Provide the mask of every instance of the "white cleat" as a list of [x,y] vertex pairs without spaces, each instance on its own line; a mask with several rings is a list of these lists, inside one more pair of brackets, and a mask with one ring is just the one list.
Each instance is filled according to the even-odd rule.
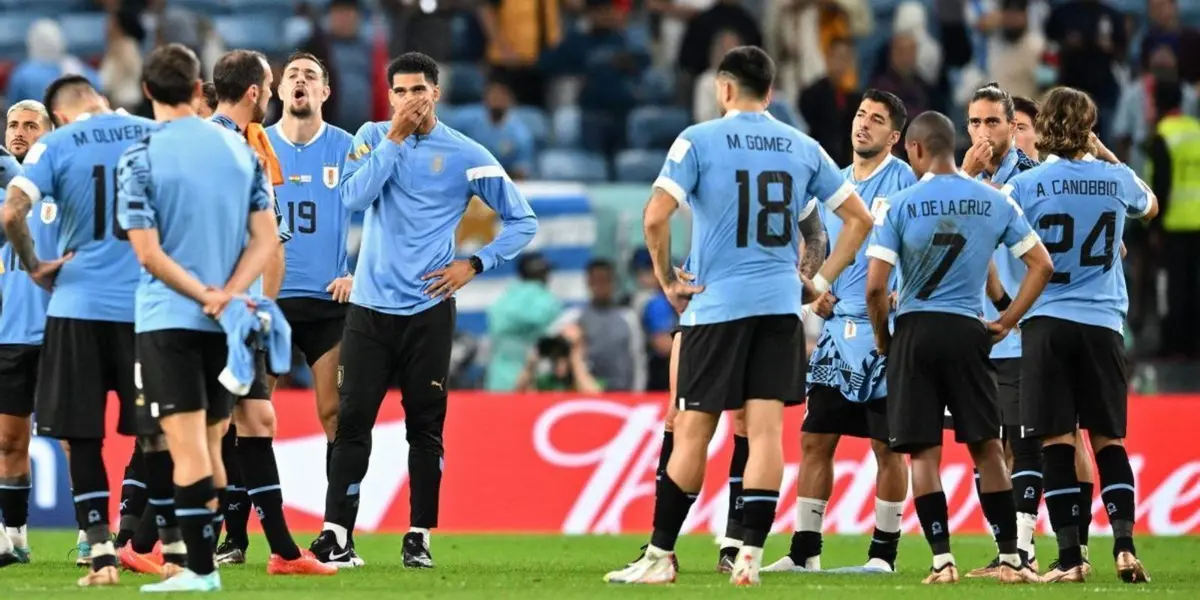
[[866,571],[870,572],[891,573],[895,573],[893,566],[885,560],[878,558],[871,558],[862,568]]
[[729,582],[738,587],[749,586],[756,586],[761,583],[759,573],[761,568],[761,549],[757,553],[743,549],[739,553],[733,567]]
[[603,578],[606,583],[655,585],[674,583],[677,575],[673,558],[675,554],[648,545],[644,554],[637,560],[620,570],[607,573]]
[[816,556],[806,559],[803,565],[797,565],[793,558],[789,554],[785,556],[768,566],[761,569],[764,572],[791,572],[795,573],[816,572],[821,571],[820,557]]

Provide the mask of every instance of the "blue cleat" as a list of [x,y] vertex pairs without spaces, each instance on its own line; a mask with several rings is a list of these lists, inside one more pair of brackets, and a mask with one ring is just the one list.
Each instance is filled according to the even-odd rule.
[[221,590],[221,584],[219,572],[215,570],[207,575],[198,575],[191,571],[186,569],[173,576],[160,582],[141,586],[141,591],[151,593],[188,592],[212,592]]

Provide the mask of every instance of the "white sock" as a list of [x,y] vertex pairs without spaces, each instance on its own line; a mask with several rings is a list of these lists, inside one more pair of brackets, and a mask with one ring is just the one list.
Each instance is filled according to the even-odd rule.
[[828,501],[802,497],[797,499],[796,510],[796,531],[801,532],[813,532],[820,533],[822,529],[823,519]]
[[344,548],[347,546],[348,532],[346,528],[337,524],[325,522],[321,528],[325,531],[330,531],[334,533],[337,543],[340,548]]
[[115,555],[115,549],[112,542],[103,542],[103,543],[92,545],[92,554],[93,558],[98,556]]
[[1019,554],[999,554],[999,561],[1004,564],[1011,566],[1021,566],[1021,560]]
[[933,558],[933,567],[935,570],[939,569],[948,564],[956,564],[953,555],[949,553],[935,555]]
[[648,544],[646,551],[646,556],[649,558],[657,558],[668,555],[672,554],[672,552],[657,547],[652,544]]
[[0,531],[0,555],[12,553],[14,547],[8,536],[2,531]]
[[87,538],[85,530],[79,530],[77,537],[77,544],[87,542]]
[[749,563],[757,565],[761,565],[762,559],[763,549],[761,548],[747,546],[743,546],[739,552],[739,559],[744,557],[749,559]]
[[430,529],[425,528],[421,528],[411,527],[409,531],[411,533],[417,533],[421,535],[424,546],[427,550],[430,548],[431,537],[431,533]]
[[904,502],[891,502],[876,498],[875,505],[875,513],[876,523],[875,527],[881,531],[889,533],[899,533],[901,529],[901,522],[903,514]]
[[7,536],[10,540],[15,548],[26,548],[28,544],[26,532],[26,525],[18,528],[14,528],[10,527],[6,529]]
[[1036,515],[1025,513],[1017,513],[1017,522],[1018,530],[1017,543],[1018,549],[1024,551],[1028,556],[1031,561],[1035,556],[1035,549],[1034,538],[1037,519]]
[[178,541],[163,545],[162,550],[163,554],[181,555],[186,554],[186,544],[182,541]]

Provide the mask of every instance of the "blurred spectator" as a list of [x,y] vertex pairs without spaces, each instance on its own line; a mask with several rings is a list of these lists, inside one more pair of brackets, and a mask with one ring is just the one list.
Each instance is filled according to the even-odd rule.
[[739,0],[720,0],[689,21],[683,37],[678,55],[678,67],[689,76],[685,80],[686,89],[691,90],[691,82],[711,66],[711,50],[715,40],[720,32],[727,29],[734,30],[746,45],[763,46],[762,34],[757,20],[744,8]]
[[587,362],[587,347],[579,326],[571,325],[564,329],[561,336],[538,339],[536,351],[531,353],[516,383],[515,390],[519,392],[540,391],[565,391],[592,394],[604,391],[603,385],[591,374]]
[[[919,42],[913,34],[898,33],[893,36],[889,49],[887,68],[872,81],[871,87],[895,93],[904,103],[909,115],[917,115],[934,107],[932,99],[934,93],[933,86],[918,72],[918,54]],[[902,145],[897,144],[896,150],[902,151]],[[805,116],[812,128],[814,123]],[[854,111],[858,107],[852,106],[848,110]],[[847,129],[842,131],[840,135],[846,135]]]
[[1147,0],[1147,22],[1141,33],[1141,40],[1138,46],[1137,64],[1142,68],[1148,68],[1148,60],[1154,49],[1162,45],[1169,45],[1176,56],[1187,56],[1180,53],[1184,38],[1196,39],[1200,34],[1194,27],[1184,27],[1180,19],[1179,8],[1177,0]]
[[369,40],[360,34],[363,21],[359,0],[331,0],[328,9],[328,21],[330,53],[330,63],[338,78],[337,87],[333,93],[342,97],[345,101],[337,102],[337,113],[326,112],[326,118],[338,126],[349,131],[356,131],[366,121],[371,120],[372,76],[372,49]]
[[710,53],[710,62],[712,66],[699,76],[696,80],[693,97],[693,121],[701,122],[721,117],[715,93],[716,67],[719,63],[722,56],[733,48],[743,45],[743,41],[734,30],[728,29],[721,31],[716,38]]
[[511,110],[514,102],[513,92],[505,82],[493,77],[485,92],[483,105],[462,110],[458,116],[462,132],[489,150],[514,179],[525,179],[531,175],[535,151],[534,138],[528,126],[513,115]]
[[645,389],[646,367],[645,343],[639,316],[629,306],[621,306],[616,303],[617,287],[617,275],[614,265],[607,260],[595,259],[587,266],[587,282],[591,298],[584,307],[568,311],[559,321],[565,326],[577,325],[581,328],[587,347],[587,357],[592,373],[607,391],[641,391]]
[[89,67],[76,57],[67,53],[65,40],[59,24],[54,19],[39,19],[32,24],[27,35],[27,59],[18,65],[11,75],[6,93],[7,100],[12,104],[27,99],[42,101],[44,93],[49,84],[59,77],[68,74],[79,74],[89,79],[94,87],[101,88],[99,76],[95,70]]
[[1163,258],[1167,275],[1167,313],[1162,323],[1162,351],[1166,357],[1194,359],[1200,356],[1200,313],[1195,310],[1195,300],[1200,294],[1200,170],[1194,166],[1200,163],[1200,119],[1181,112],[1182,94],[1179,85],[1158,85],[1154,92],[1155,110],[1161,117],[1157,125],[1157,134],[1151,145],[1150,158],[1153,164],[1152,188],[1159,200],[1161,215],[1157,221],[1161,228],[1164,248]]
[[688,23],[695,17],[712,7],[716,0],[647,0],[647,8],[651,14],[659,16],[661,20],[659,32],[659,47],[654,63],[674,68],[678,61],[680,49]]
[[[776,61],[777,69],[776,85],[789,103],[794,102],[803,90],[827,75],[827,61],[836,44],[848,39],[865,37],[872,32],[874,25],[870,3],[865,0],[767,0],[764,34],[766,49]],[[859,89],[857,61],[852,61],[848,70],[842,71],[834,80],[839,88],[847,91]]]
[[459,49],[455,49],[454,20],[457,14],[475,9],[479,2],[475,0],[380,0],[381,5],[390,17],[391,31],[389,49],[391,57],[411,51],[424,52],[438,62],[443,69]]
[[99,75],[103,89],[110,99],[114,107],[123,108],[131,112],[137,112],[144,100],[142,88],[142,63],[141,46],[146,36],[139,14],[124,9],[110,14],[107,20],[107,47],[100,65]]
[[[916,72],[922,80],[931,85],[936,85],[942,78],[943,55],[941,44],[929,32],[929,18],[924,5],[920,2],[908,0],[897,7],[893,23],[893,36],[910,36],[916,44],[914,58]],[[919,114],[920,110],[915,112],[909,108],[908,113],[914,115]]]
[[1197,108],[1197,91],[1193,86],[1180,83],[1176,57],[1169,44],[1162,44],[1150,49],[1146,62],[1146,70],[1141,77],[1133,80],[1124,88],[1115,114],[1112,118],[1112,135],[1117,155],[1139,174],[1146,176],[1146,148],[1159,118],[1155,110],[1155,90],[1158,85],[1168,85],[1181,87],[1182,101],[1182,112],[1195,116]]
[[641,322],[647,342],[646,383],[646,391],[667,391],[669,387],[669,362],[672,343],[671,335],[678,323],[679,315],[667,299],[654,274],[652,261],[648,250],[642,248],[635,253],[631,261],[631,272],[634,273],[637,286],[632,307],[641,315]]
[[1127,52],[1128,38],[1123,14],[1099,0],[1070,0],[1055,6],[1046,25],[1046,37],[1058,46],[1058,84],[1072,87],[1088,92],[1093,98],[1099,110],[1098,130],[1101,138],[1110,142],[1114,113],[1120,97],[1120,88],[1113,68],[1122,65]]
[[486,375],[485,386],[488,391],[509,391],[515,389],[520,374],[526,363],[526,359],[539,339],[543,337],[562,311],[562,303],[548,287],[549,265],[543,256],[535,252],[529,252],[521,255],[517,262],[519,280],[508,287],[504,292],[487,310],[488,333],[491,345],[490,360]]
[[561,41],[560,0],[485,0],[479,11],[479,20],[488,41],[487,60],[493,72],[503,76],[513,88],[519,104],[539,106],[545,106],[546,92],[542,75],[538,69],[538,61],[543,52],[555,48]]
[[852,41],[846,37],[832,42],[826,63],[828,73],[802,92],[798,105],[799,110],[809,128],[809,133],[840,167],[850,164],[852,158],[849,138],[852,124],[859,102],[859,90],[852,88],[846,89],[841,82],[847,81],[843,74],[854,67],[855,53]]
[[984,16],[978,23],[979,30],[987,35],[987,47],[986,80],[999,82],[1001,88],[1013,96],[1037,97],[1039,90],[1035,65],[1039,65],[1046,46],[1045,38],[1040,31],[1029,26],[1029,0],[1001,0],[998,9]]
[[[938,21],[939,37],[944,58],[943,66],[950,69],[975,67],[980,70],[987,65],[986,57],[978,55],[987,51],[983,36],[971,34],[972,17],[977,19],[991,12],[991,0],[971,0],[967,2],[960,0],[936,0],[934,8]],[[961,103],[965,105],[973,93],[984,81],[984,76],[981,72],[976,81],[962,86],[967,89],[965,98]]]
[[289,20],[285,28],[285,36],[289,36],[289,40],[296,48],[298,52],[307,52],[315,56],[325,68],[329,88],[333,91],[322,105],[323,116],[328,119],[339,114],[342,101],[337,70],[333,64],[330,37],[320,24],[320,15],[314,7],[306,1],[297,5],[295,17]]

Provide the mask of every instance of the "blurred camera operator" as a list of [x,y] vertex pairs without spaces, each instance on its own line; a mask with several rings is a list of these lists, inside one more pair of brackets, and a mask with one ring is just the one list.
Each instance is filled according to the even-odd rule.
[[569,325],[562,331],[560,336],[539,338],[536,351],[532,352],[524,369],[517,379],[516,392],[542,391],[568,391],[589,394],[603,392],[603,386],[592,375],[587,363],[587,352],[580,327],[576,325]]

